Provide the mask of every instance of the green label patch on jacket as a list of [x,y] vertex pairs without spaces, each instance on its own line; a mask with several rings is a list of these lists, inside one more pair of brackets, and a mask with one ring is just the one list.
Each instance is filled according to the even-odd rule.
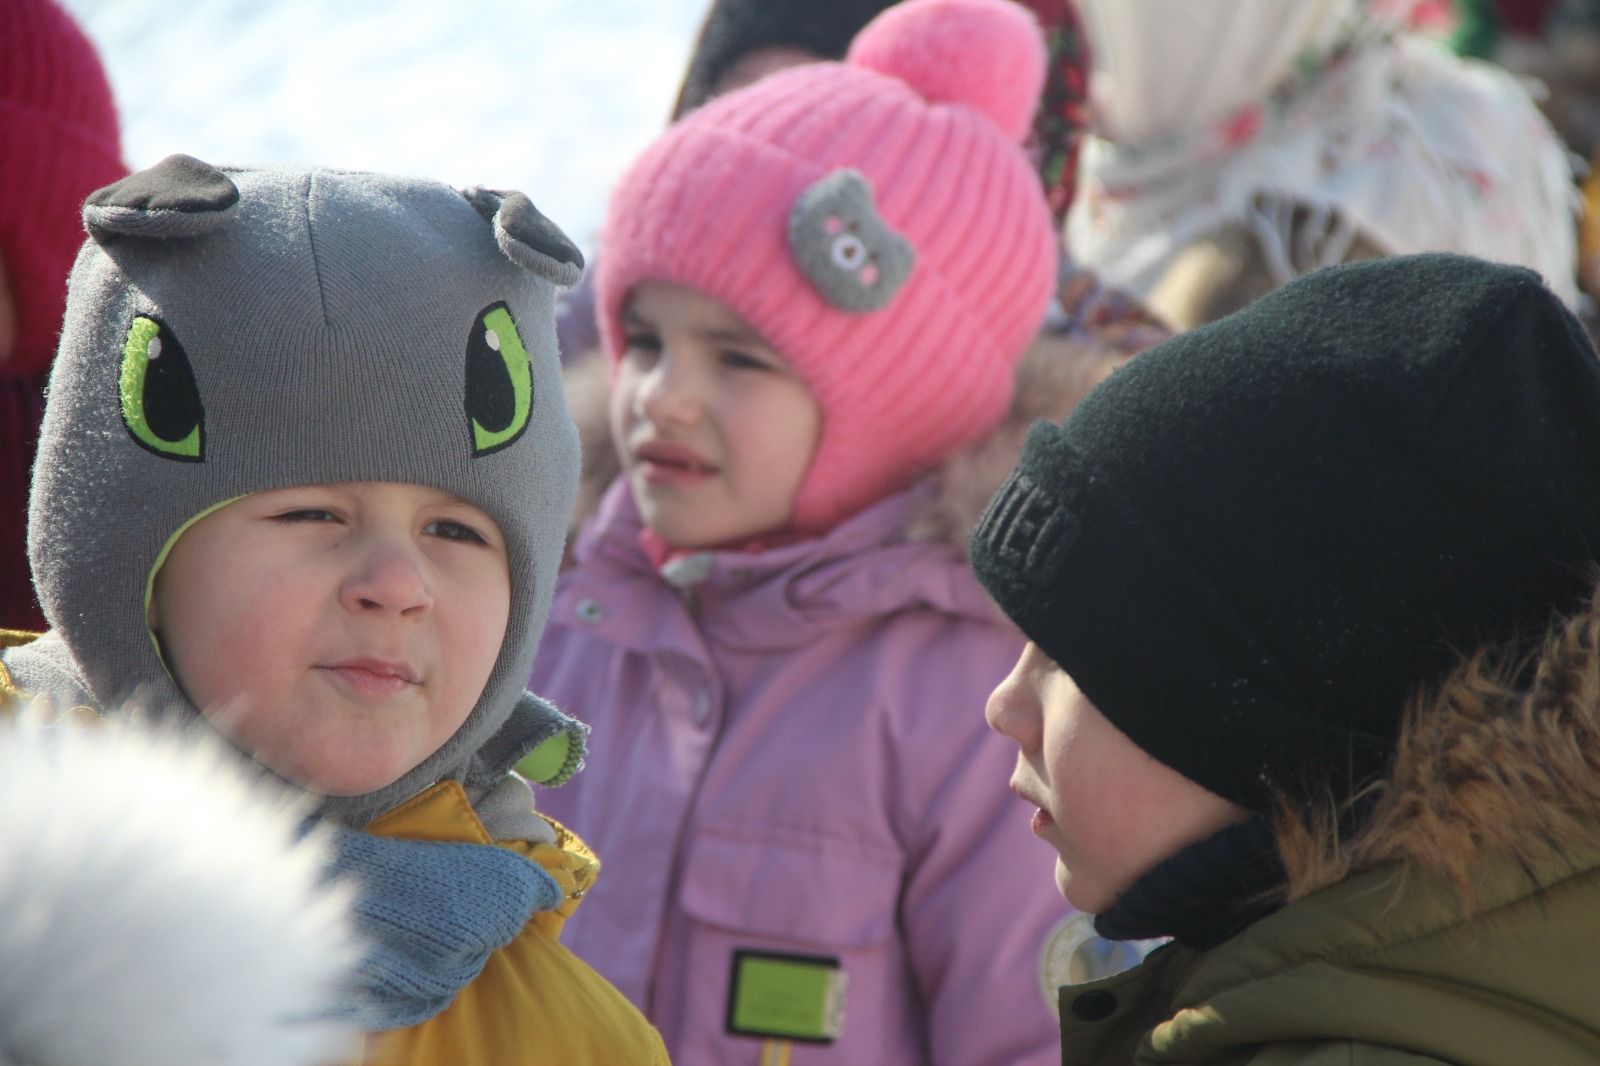
[[832,1043],[842,1032],[847,977],[838,958],[747,950],[736,950],[733,955],[726,1029],[729,1034],[817,1043]]

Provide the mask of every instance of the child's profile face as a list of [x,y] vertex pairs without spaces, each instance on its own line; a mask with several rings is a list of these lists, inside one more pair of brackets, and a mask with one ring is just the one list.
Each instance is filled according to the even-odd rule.
[[1154,759],[1106,719],[1066,672],[1030,641],[1011,674],[991,694],[984,713],[991,727],[1019,745],[1018,765],[1011,779],[1012,790],[1036,808],[1032,830],[1057,850],[1056,881],[1064,897],[1079,910],[1100,914],[1140,876],[1185,846],[1247,816],[1247,812]]
[[684,286],[649,280],[633,289],[622,315],[626,343],[611,399],[611,429],[628,483],[645,524],[673,548],[697,549],[732,543],[783,529],[792,517],[795,499],[821,434],[821,412],[810,391],[781,355],[721,301]]
[[233,742],[283,777],[326,795],[359,795],[387,786],[421,763],[455,733],[476,705],[498,656],[509,620],[510,584],[506,543],[498,526],[483,512],[445,491],[391,482],[352,482],[265,491],[245,497],[203,517],[180,536],[156,576],[149,614],[167,665],[191,701]]

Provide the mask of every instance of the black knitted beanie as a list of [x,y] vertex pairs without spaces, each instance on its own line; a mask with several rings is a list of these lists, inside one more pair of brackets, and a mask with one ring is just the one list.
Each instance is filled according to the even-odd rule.
[[982,582],[1024,633],[1066,671],[1109,720],[1152,756],[1220,795],[1261,812],[1277,795],[1347,797],[1387,768],[1408,695],[1441,679],[1466,651],[1536,637],[1554,616],[1584,604],[1600,547],[1600,365],[1580,326],[1534,273],[1458,256],[1431,254],[1336,267],[1303,277],[1232,316],[1149,349],[1098,387],[1062,425],[1036,424],[1015,471],[991,503],[973,536],[972,561]]

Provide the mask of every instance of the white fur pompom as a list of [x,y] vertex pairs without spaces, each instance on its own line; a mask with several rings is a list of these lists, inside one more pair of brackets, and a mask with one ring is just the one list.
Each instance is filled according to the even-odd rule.
[[349,1029],[324,1017],[355,958],[345,894],[322,887],[326,855],[320,838],[295,839],[305,808],[246,775],[237,756],[209,734],[175,734],[126,723],[45,725],[40,715],[0,716],[0,1063],[139,1066],[209,1063],[219,1066],[307,1066],[346,1059],[359,1050]]

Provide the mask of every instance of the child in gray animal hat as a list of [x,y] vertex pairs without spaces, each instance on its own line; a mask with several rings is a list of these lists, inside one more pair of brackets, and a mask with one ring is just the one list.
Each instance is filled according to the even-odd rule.
[[363,930],[378,942],[354,1010],[376,1032],[367,1056],[389,1062],[507,1063],[545,1047],[566,1063],[666,1061],[657,1034],[611,987],[556,942],[562,925],[598,869],[582,841],[534,813],[530,789],[512,767],[558,785],[583,758],[583,728],[522,688],[545,620],[577,477],[577,440],[559,388],[552,310],[555,289],[578,280],[582,257],[523,195],[327,169],[221,169],[177,155],[91,195],[83,213],[90,237],[75,264],[30,500],[30,561],[50,630],[36,639],[8,635],[0,659],[0,704],[40,695],[102,711],[133,697],[160,715],[208,722],[266,770],[319,796],[322,817],[341,826],[338,866],[360,881]]

